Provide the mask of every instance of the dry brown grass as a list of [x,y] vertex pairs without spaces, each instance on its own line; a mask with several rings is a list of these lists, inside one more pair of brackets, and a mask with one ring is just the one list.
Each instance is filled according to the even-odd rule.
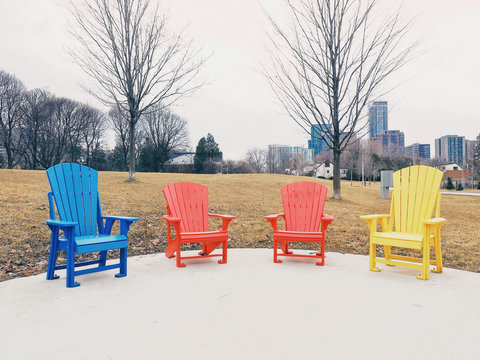
[[[310,179],[291,176],[262,174],[236,175],[205,175],[181,174],[137,173],[137,183],[126,183],[127,173],[111,172],[102,172],[99,177],[103,214],[137,216],[142,219],[131,227],[129,256],[164,251],[166,225],[160,218],[165,212],[165,202],[161,188],[170,182],[183,181],[199,182],[209,187],[211,212],[237,215],[230,227],[231,240],[230,247],[271,247],[272,229],[263,216],[282,211],[280,187],[286,183]],[[49,231],[45,224],[48,214],[47,194],[49,187],[45,171],[0,170],[0,280],[43,272],[46,268],[49,246]],[[335,216],[335,220],[329,228],[326,243],[327,251],[367,254],[368,233],[366,225],[359,219],[358,215],[388,212],[390,201],[380,199],[378,183],[364,188],[357,183],[342,182],[342,201],[327,200],[325,211]],[[480,272],[480,228],[479,224],[480,198],[445,195],[442,201],[442,216],[448,220],[442,231],[442,242],[445,266],[472,271]],[[328,186],[332,195],[331,181],[315,180]],[[218,219],[211,219],[212,228],[220,226]]]

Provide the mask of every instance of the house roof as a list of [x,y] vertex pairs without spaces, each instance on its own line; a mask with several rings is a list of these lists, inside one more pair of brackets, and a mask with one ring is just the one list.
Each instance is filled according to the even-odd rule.
[[444,175],[444,179],[446,179],[449,177],[452,179],[465,179],[469,177],[471,175],[469,171],[453,170],[447,170]]
[[174,154],[171,159],[169,159],[166,163],[166,165],[193,165],[194,163],[194,159],[195,153],[182,153],[178,154]]

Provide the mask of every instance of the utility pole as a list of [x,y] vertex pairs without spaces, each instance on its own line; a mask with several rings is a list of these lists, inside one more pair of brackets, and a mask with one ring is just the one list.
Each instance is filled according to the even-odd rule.
[[362,185],[365,186],[365,182],[364,167],[364,162],[362,159]]

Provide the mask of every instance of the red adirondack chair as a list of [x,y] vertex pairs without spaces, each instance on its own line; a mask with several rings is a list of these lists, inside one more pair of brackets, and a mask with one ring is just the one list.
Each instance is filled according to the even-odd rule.
[[[281,190],[284,212],[279,214],[271,215],[265,217],[271,224],[273,228],[273,237],[274,263],[281,263],[277,256],[288,256],[314,258],[322,259],[315,265],[324,265],[325,241],[325,232],[328,226],[334,219],[334,217],[323,213],[327,192],[327,187],[315,182],[298,182],[284,185]],[[313,255],[294,254],[289,248],[289,242],[299,242],[320,243],[320,251]],[[279,217],[283,217],[285,221],[285,230],[278,230],[277,221]],[[277,254],[277,245],[282,250],[283,254]]]
[[[183,267],[187,266],[181,260],[204,257],[223,257],[217,262],[223,264],[227,262],[227,257],[228,225],[236,216],[214,214],[208,213],[208,187],[200,184],[188,182],[180,182],[166,185],[163,189],[167,204],[167,214],[162,217],[167,223],[167,248],[164,254],[169,258],[174,257],[176,252],[176,261],[177,267]],[[202,250],[198,256],[181,257],[181,245],[188,243],[202,243]],[[218,231],[208,231],[208,217],[217,217],[223,219],[222,230]],[[211,254],[221,243],[223,248],[222,254]],[[175,237],[172,239],[171,226],[173,225],[175,232]]]

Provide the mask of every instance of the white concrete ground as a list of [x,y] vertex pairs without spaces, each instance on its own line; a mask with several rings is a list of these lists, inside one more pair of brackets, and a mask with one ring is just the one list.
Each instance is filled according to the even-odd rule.
[[217,264],[215,258],[186,261],[188,267],[180,269],[162,254],[129,258],[127,278],[114,278],[115,270],[78,277],[81,287],[66,289],[63,271],[59,280],[46,281],[44,274],[0,283],[0,359],[308,359],[478,359],[480,355],[480,274],[448,269],[442,274],[432,274],[429,282],[415,279],[416,270],[382,266],[383,272],[376,273],[368,271],[368,257],[327,253],[325,267],[316,267],[311,260],[285,259],[283,264],[273,264],[271,249],[234,249],[229,251],[228,265]]

